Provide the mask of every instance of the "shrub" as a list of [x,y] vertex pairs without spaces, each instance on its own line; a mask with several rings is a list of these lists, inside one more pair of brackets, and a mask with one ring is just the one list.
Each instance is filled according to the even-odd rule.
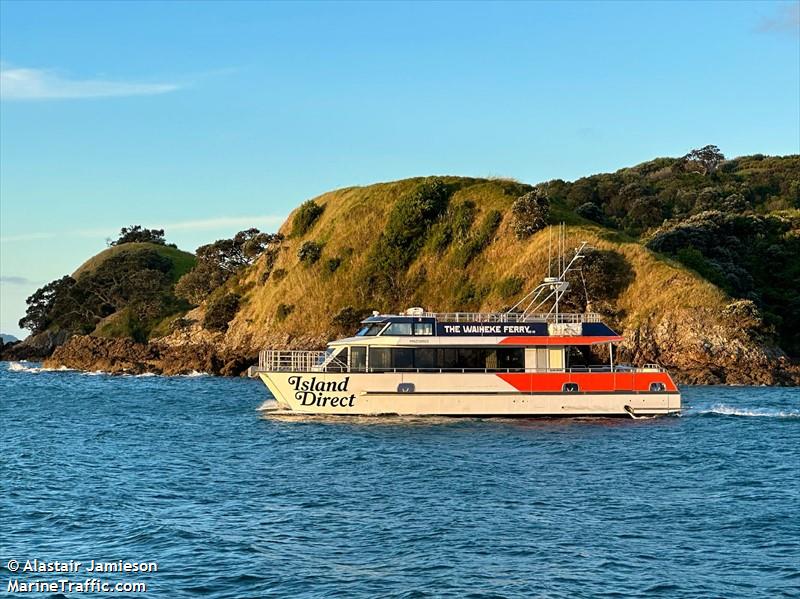
[[333,257],[325,261],[323,265],[323,271],[328,274],[332,274],[336,272],[342,263],[342,259],[339,257]]
[[293,217],[292,224],[292,236],[295,237],[303,235],[313,226],[325,209],[312,200],[309,200],[300,205]]
[[567,280],[570,284],[570,292],[564,296],[564,306],[579,311],[583,311],[592,308],[592,304],[597,302],[601,304],[617,298],[626,287],[631,284],[634,279],[634,271],[625,257],[616,251],[595,249],[585,252],[585,257],[577,263],[578,269],[570,272],[567,276]]
[[452,242],[462,242],[466,240],[475,218],[476,212],[476,203],[470,200],[466,200],[448,209],[439,222],[438,222],[431,228],[430,237],[432,247],[438,253],[443,253]]
[[281,303],[277,306],[276,313],[276,320],[280,322],[285,320],[294,310],[294,305]]
[[228,329],[229,323],[235,316],[239,309],[240,303],[240,296],[233,293],[227,293],[209,302],[203,322],[203,328],[212,331],[224,332]]
[[606,216],[602,209],[596,204],[592,202],[587,202],[576,208],[576,213],[580,216],[588,220],[590,220],[603,225],[606,221]]
[[357,309],[351,306],[346,306],[339,311],[331,320],[332,325],[336,326],[345,331],[355,330],[363,319],[370,313],[370,310],[364,309]]
[[306,241],[300,248],[297,255],[301,262],[307,266],[309,266],[315,263],[320,259],[322,251],[322,245],[313,241]]
[[515,201],[512,206],[513,224],[514,233],[518,239],[524,239],[528,237],[547,226],[550,212],[550,203],[546,195],[538,189],[534,190],[522,196]]
[[522,291],[524,283],[524,278],[517,276],[510,276],[499,281],[496,288],[499,295],[504,299],[509,299],[517,295]]
[[412,193],[396,202],[390,214],[386,225],[376,245],[368,257],[365,274],[365,285],[371,290],[396,296],[400,279],[421,248],[432,224],[445,210],[449,197],[448,188],[440,178],[430,178],[419,184]]
[[502,220],[502,214],[497,210],[493,210],[487,213],[475,234],[459,247],[454,257],[456,263],[459,267],[464,268],[491,243]]

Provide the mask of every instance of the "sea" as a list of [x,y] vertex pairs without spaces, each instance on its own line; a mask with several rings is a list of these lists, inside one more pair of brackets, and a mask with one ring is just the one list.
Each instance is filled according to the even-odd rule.
[[[104,596],[249,598],[268,597],[416,598],[551,597],[680,597],[800,597],[800,389],[753,387],[683,387],[683,415],[646,420],[612,419],[275,418],[258,409],[270,396],[257,380],[192,375],[179,377],[131,376],[44,370],[34,363],[0,363],[0,594],[46,597]],[[72,573],[38,570],[72,566]]]

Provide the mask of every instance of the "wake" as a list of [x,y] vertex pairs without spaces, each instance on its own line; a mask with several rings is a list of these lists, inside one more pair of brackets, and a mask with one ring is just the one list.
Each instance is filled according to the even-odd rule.
[[728,406],[724,404],[717,404],[706,410],[699,410],[694,414],[701,415],[716,415],[742,417],[784,418],[800,418],[800,411],[794,410],[762,409],[744,408]]

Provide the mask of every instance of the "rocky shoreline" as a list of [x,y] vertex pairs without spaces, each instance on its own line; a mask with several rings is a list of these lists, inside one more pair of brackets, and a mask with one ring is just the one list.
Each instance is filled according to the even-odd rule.
[[[665,322],[645,325],[633,331],[626,331],[626,340],[619,348],[618,359],[635,365],[656,362],[667,368],[678,383],[708,385],[720,384],[793,386],[800,385],[800,366],[791,362],[779,349],[759,345],[746,338],[733,338],[724,335],[725,331],[705,329],[704,334],[687,338],[683,330]],[[24,342],[6,346],[0,357],[4,360],[43,360],[45,367],[107,372],[113,374],[145,374],[175,375],[199,372],[222,376],[243,376],[258,360],[258,351],[247,348],[232,348],[207,340],[188,341],[184,343],[168,340],[140,343],[127,339],[113,339],[90,336],[72,336],[48,355],[36,354],[36,349],[47,349],[47,345],[40,342],[34,347]],[[306,346],[324,347],[323,340],[306,339]],[[277,346],[295,346],[292,342],[284,339]]]
[[151,373],[165,375],[175,375],[199,372],[223,376],[239,376],[245,373],[248,367],[257,362],[257,354],[219,349],[208,343],[180,345],[170,345],[158,342],[140,343],[127,339],[112,339],[89,336],[73,336],[49,355],[37,355],[31,349],[18,344],[5,348],[0,357],[4,360],[42,360],[45,368],[66,368],[85,371],[101,371],[113,374],[138,374]]

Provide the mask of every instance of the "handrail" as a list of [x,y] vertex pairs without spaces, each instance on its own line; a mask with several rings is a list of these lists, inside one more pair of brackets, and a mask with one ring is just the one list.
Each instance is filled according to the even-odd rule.
[[[259,355],[259,365],[253,369],[257,372],[327,372],[338,373],[342,372],[369,373],[462,373],[466,374],[479,373],[525,373],[532,374],[555,373],[621,373],[664,372],[663,368],[655,364],[647,364],[642,367],[634,367],[620,364],[579,367],[556,369],[524,368],[382,368],[354,369],[336,358],[325,363],[326,352],[313,350],[262,350]],[[335,363],[335,368],[326,368]]]
[[531,313],[527,314],[519,313],[493,313],[471,312],[425,312],[420,316],[436,318],[440,322],[489,322],[512,323],[544,322],[551,323],[592,323],[601,322],[601,316],[596,313]]

